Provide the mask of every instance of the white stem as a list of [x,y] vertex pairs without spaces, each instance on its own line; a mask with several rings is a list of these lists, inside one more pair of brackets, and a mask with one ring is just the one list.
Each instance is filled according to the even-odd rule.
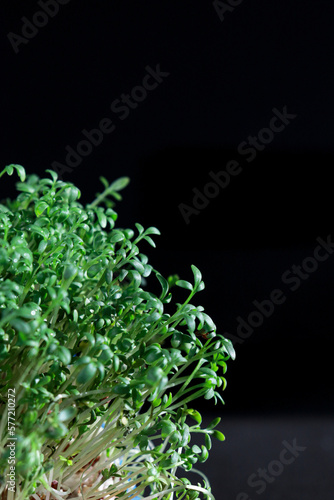
[[[51,486],[53,475],[53,469],[51,469],[49,476],[49,483]],[[50,500],[50,491],[47,491],[46,496],[46,500]]]

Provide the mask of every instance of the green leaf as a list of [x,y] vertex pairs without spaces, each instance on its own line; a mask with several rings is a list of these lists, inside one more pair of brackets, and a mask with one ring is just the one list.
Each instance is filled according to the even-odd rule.
[[14,165],[12,164],[7,166],[6,166],[3,172],[8,172],[6,173],[10,176],[13,174],[14,170],[13,166],[14,168]]
[[168,282],[160,273],[156,272],[156,276],[162,288],[162,293],[160,297],[159,297],[161,301],[165,296],[166,296],[169,290],[169,286]]
[[200,374],[204,374],[214,378],[216,379],[217,377],[217,373],[212,370],[206,367],[201,367],[199,371]]
[[16,164],[15,167],[20,178],[21,182],[24,182],[26,178],[26,174],[25,170],[23,166],[19,165]]
[[105,177],[101,176],[100,175],[99,179],[107,190],[108,186],[109,188],[109,183]]
[[24,425],[30,426],[34,424],[36,421],[38,417],[38,414],[36,410],[28,410],[25,414],[23,418],[24,422]]
[[79,373],[76,380],[78,384],[84,384],[92,380],[96,374],[97,368],[93,363],[88,363],[90,364],[85,365]]
[[47,229],[43,227],[38,226],[37,224],[33,224],[30,228],[32,232],[38,234],[44,238],[45,239],[47,239],[48,238],[50,234],[48,230],[49,229]]
[[80,198],[81,194],[79,189],[76,187],[72,185],[68,185],[64,191],[63,194],[66,200],[70,203],[74,202],[75,200]]
[[87,276],[90,278],[94,278],[102,269],[102,265],[99,263],[100,264],[95,264],[90,267],[87,271]]
[[35,207],[35,213],[38,218],[49,206],[46,202],[42,201],[38,203],[37,203]]
[[140,236],[144,231],[144,227],[141,224],[137,223],[135,223],[135,225],[139,233]]
[[207,427],[207,430],[209,430],[213,429],[220,423],[221,419],[221,417],[219,417],[215,418]]
[[[82,365],[86,365],[90,363],[91,361],[91,357],[89,356],[83,356],[79,358],[76,363],[78,367],[79,366]],[[79,345],[81,348],[81,341]]]
[[153,234],[157,235],[161,235],[160,231],[157,228],[153,227],[149,227],[149,228],[145,230],[145,236],[148,235]]
[[142,274],[144,273],[144,267],[142,263],[138,260],[133,259],[130,261],[133,266],[138,273]]
[[194,332],[196,326],[194,317],[189,315],[190,316],[186,316],[186,322],[188,329],[190,332]]
[[152,407],[155,408],[160,406],[162,401],[161,398],[156,398],[152,403]]
[[201,414],[196,410],[192,409],[188,409],[187,412],[191,418],[192,418],[199,424],[201,424],[202,420]]
[[124,229],[124,232],[123,230],[125,237],[129,240],[131,240],[132,239],[134,235],[134,231],[131,229]]
[[195,282],[195,286],[199,285],[199,284],[201,281],[202,277],[201,273],[197,267],[193,265],[191,265],[191,267],[194,277]]
[[73,461],[71,459],[67,459],[67,458],[61,455],[59,455],[59,459],[64,462],[67,462],[65,463],[69,466],[73,465]]
[[183,280],[178,280],[177,282],[176,280],[176,285],[182,288],[187,289],[192,291],[193,290],[193,286],[190,282]]
[[119,368],[120,361],[118,356],[115,354],[113,358],[113,364],[115,373],[116,372],[118,372]]
[[168,399],[166,393],[163,397],[163,407],[166,408],[171,405],[173,401],[172,397],[172,393],[169,393],[169,395]]
[[105,214],[103,210],[98,210],[97,213],[98,220],[102,228],[105,228],[107,225],[107,219]]
[[170,420],[164,420],[162,423],[162,430],[161,434],[163,438],[167,437],[176,430],[176,427],[174,423]]
[[125,239],[124,234],[123,234],[120,232],[113,232],[113,233],[110,239],[111,243],[116,243]]
[[221,368],[222,366],[223,372],[223,374],[225,374],[227,370],[227,365],[225,361],[223,360],[218,360],[217,362],[217,366],[218,364]]
[[161,314],[158,312],[156,311],[150,314],[151,315],[146,316],[145,322],[149,324],[151,324],[157,321],[161,318]]
[[16,169],[18,175],[22,183],[23,182],[24,182],[26,178],[26,173],[24,167],[20,165],[16,164],[11,164],[7,166],[6,166],[4,170],[1,172],[0,177],[5,172],[9,175],[11,176],[13,173],[14,169]]
[[181,436],[180,432],[176,430],[172,433],[171,434],[169,437],[170,442],[175,445],[175,444],[180,442],[181,438]]
[[164,373],[162,369],[158,367],[154,366],[148,369],[145,375],[145,381],[148,386],[153,386],[157,384],[163,379],[164,375]]
[[156,246],[155,241],[154,243],[153,239],[148,236],[145,236],[144,238],[151,246],[155,248]]
[[158,360],[158,359],[162,357],[161,348],[161,347],[156,345],[152,345],[152,347],[151,345],[145,353],[144,358],[144,359],[147,364],[151,364]]
[[44,253],[44,252],[48,245],[47,241],[43,240],[41,240],[38,247],[37,252],[40,254]]
[[206,433],[205,436],[205,445],[208,450],[210,450],[212,447],[212,443],[210,435]]
[[56,182],[58,178],[58,174],[54,171],[50,169],[46,169],[46,172],[50,173],[51,176],[54,182]]
[[225,438],[224,434],[217,430],[214,430],[212,434],[213,436],[214,437],[220,441],[224,441],[225,439]]
[[107,269],[105,274],[105,278],[108,285],[109,284],[112,282],[113,278],[113,274],[112,270],[108,269]]
[[49,295],[52,300],[56,300],[57,294],[54,288],[50,286],[48,286],[47,289],[47,291]]
[[220,378],[222,379],[220,379],[223,385],[222,388],[223,392],[226,388],[227,384],[227,380],[223,377]]
[[39,380],[39,382],[35,385],[38,386],[43,386],[50,383],[51,379],[51,377],[47,375],[48,376],[45,376]]
[[121,282],[123,281],[128,274],[128,270],[124,269],[122,269],[118,277],[118,281]]
[[70,351],[64,346],[58,346],[56,351],[60,361],[65,365],[69,365],[71,363],[71,359],[72,359]]
[[119,191],[123,189],[129,184],[130,180],[130,178],[128,177],[121,177],[115,181],[110,185],[109,190],[112,191]]
[[176,274],[168,276],[167,280],[168,280],[169,287],[172,288],[174,285],[175,287],[176,282],[179,280],[179,276]]
[[113,355],[113,354],[109,347],[105,346],[105,350],[104,348],[101,354],[100,353],[99,359],[102,363],[106,363],[108,362],[112,359]]
[[117,394],[123,395],[128,393],[130,389],[129,384],[118,384],[112,388],[113,392]]
[[24,334],[29,334],[31,331],[30,324],[18,318],[15,318],[10,321],[11,326],[13,326],[18,332],[22,332]]
[[214,390],[211,388],[205,393],[204,398],[207,400],[212,399],[214,396]]
[[223,338],[223,344],[226,351],[234,361],[235,357],[236,359],[236,355],[232,342],[228,339],[225,338],[221,336],[219,337]]
[[133,282],[133,286],[136,288],[138,288],[141,284],[141,276],[138,271],[133,270],[129,270],[128,272],[128,276],[132,278]]
[[29,319],[33,319],[31,318],[36,317],[39,310],[39,306],[35,303],[31,302],[27,302],[20,308],[18,312],[21,318]]
[[199,459],[200,462],[202,463],[206,461],[209,455],[209,453],[207,449],[204,445],[201,446],[202,450],[202,455]]
[[78,270],[74,265],[67,265],[64,270],[64,272],[63,276],[64,280],[69,280],[71,279],[77,274]]

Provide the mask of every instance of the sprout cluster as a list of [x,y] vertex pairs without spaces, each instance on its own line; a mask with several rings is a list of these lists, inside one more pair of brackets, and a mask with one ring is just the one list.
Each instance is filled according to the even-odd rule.
[[[24,167],[9,164],[2,172],[11,175],[15,169],[20,178],[16,189],[21,192],[14,201],[7,200],[0,204],[0,389],[0,493],[2,498],[31,499],[172,499],[213,498],[208,482],[194,485],[177,474],[177,469],[191,470],[194,464],[207,460],[212,436],[221,440],[225,437],[216,429],[219,417],[207,428],[201,428],[201,415],[189,403],[200,397],[223,401],[220,393],[225,387],[226,361],[235,354],[231,342],[216,333],[216,326],[202,307],[191,304],[194,295],[204,288],[200,271],[193,265],[193,284],[183,280],[167,280],[149,264],[147,256],[139,251],[142,239],[155,246],[152,236],[160,233],[154,226],[145,230],[138,222],[135,230],[116,228],[117,213],[113,209],[112,198],[121,199],[119,191],[127,185],[128,177],[121,178],[110,185],[101,177],[105,189],[94,202],[84,207],[78,201],[81,192],[73,184],[58,180],[55,172],[48,170],[50,177],[41,179],[35,175],[26,176]],[[7,391],[15,390],[16,486],[15,496],[7,491],[5,476],[8,468]],[[145,289],[145,278],[154,274],[162,287],[160,297]],[[188,295],[182,304],[172,304],[171,285],[186,288]],[[205,434],[205,446],[191,445],[191,434],[198,432]],[[166,303],[174,312],[166,314]]]

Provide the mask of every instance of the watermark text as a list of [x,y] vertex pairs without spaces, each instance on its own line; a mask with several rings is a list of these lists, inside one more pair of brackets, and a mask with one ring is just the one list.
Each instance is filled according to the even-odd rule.
[[8,405],[7,403],[8,411],[8,441],[6,446],[9,450],[8,463],[8,471],[6,475],[7,489],[12,492],[15,492],[16,474],[16,444],[15,429],[16,431],[15,422],[15,409],[16,405],[15,396],[15,389],[8,389]]
[[64,173],[71,173],[73,169],[80,165],[85,157],[89,156],[93,151],[97,147],[101,144],[105,136],[113,133],[116,129],[116,118],[121,121],[126,120],[135,109],[147,98],[148,94],[158,87],[170,73],[162,70],[158,63],[155,68],[148,65],[145,68],[146,72],[141,82],[141,85],[134,86],[129,93],[122,93],[119,98],[113,100],[110,106],[113,116],[112,118],[105,117],[100,120],[95,128],[89,130],[85,129],[81,130],[82,139],[74,146],[68,145],[65,147],[66,155],[63,162],[55,161],[51,162],[51,167],[57,174],[61,180]]
[[[299,457],[300,453],[306,450],[306,447],[298,445],[295,437],[291,444],[285,440],[282,442],[283,446],[278,459],[270,461],[266,468],[258,468],[256,472],[250,475],[247,480],[247,484],[252,488],[257,488],[255,491],[258,496],[266,491],[268,484],[272,484],[276,479],[279,476],[284,472],[285,466],[292,464]],[[236,500],[251,500],[251,498],[246,492],[241,492],[236,496]]]
[[58,13],[61,5],[69,4],[70,0],[39,0],[37,3],[41,10],[36,11],[30,20],[25,15],[21,19],[22,23],[21,30],[21,34],[10,32],[6,35],[15,53],[18,53],[22,45],[27,45],[31,39],[32,39],[38,34],[40,29],[45,27],[48,23],[50,19],[55,17]]
[[[243,170],[239,160],[231,160],[226,163],[225,169],[215,172],[211,171],[209,174],[210,179],[200,191],[197,187],[192,189],[194,195],[191,204],[180,203],[178,206],[180,212],[186,224],[189,224],[191,216],[200,214],[209,204],[211,199],[215,198],[225,189],[229,186],[232,178],[238,176]],[[240,156],[244,158],[247,163],[252,162],[256,158],[258,153],[264,151],[267,146],[272,142],[277,134],[282,132],[298,115],[288,112],[286,105],[281,111],[276,108],[271,109],[273,114],[267,127],[260,129],[256,135],[249,135],[247,139],[241,142],[238,146],[237,150]]]
[[282,286],[276,288],[271,291],[268,297],[262,300],[254,300],[252,303],[254,307],[246,317],[238,316],[237,321],[236,334],[231,334],[225,331],[224,335],[231,340],[233,344],[241,344],[253,334],[255,330],[263,325],[266,319],[272,316],[279,306],[285,303],[288,296],[284,289],[284,285],[291,292],[297,291],[300,287],[313,273],[317,271],[322,262],[325,262],[334,252],[334,243],[330,234],[326,239],[319,237],[316,240],[318,244],[315,247],[312,255],[305,257],[299,265],[294,264],[288,269],[281,274],[281,282]]

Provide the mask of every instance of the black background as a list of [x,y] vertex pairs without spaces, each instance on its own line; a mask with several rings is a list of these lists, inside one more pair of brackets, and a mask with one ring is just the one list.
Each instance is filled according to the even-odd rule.
[[[28,172],[42,175],[55,161],[65,163],[66,146],[76,147],[83,138],[82,130],[96,128],[102,118],[110,117],[117,128],[76,167],[62,177],[80,187],[83,203],[90,202],[101,187],[100,174],[111,181],[125,174],[132,179],[118,208],[120,226],[133,227],[135,222],[161,229],[156,249],[144,248],[153,264],[165,276],[175,273],[191,281],[190,263],[201,269],[206,287],[196,300],[216,322],[220,334],[236,335],[238,316],[246,319],[255,308],[252,301],[268,299],[274,289],[281,289],[287,299],[241,344],[236,344],[237,359],[228,366],[224,408],[201,402],[198,407],[217,414],[245,416],[255,414],[331,415],[333,409],[332,386],[332,360],[334,255],[329,256],[294,292],[282,280],[282,274],[312,255],[320,237],[326,240],[333,232],[332,190],[334,103],[333,34],[334,6],[330,0],[244,0],[221,20],[211,1],[72,1],[59,7],[59,13],[15,52],[7,33],[22,34],[23,15],[30,20],[41,9],[35,1],[4,1],[1,5],[1,163],[21,163]],[[179,208],[181,202],[191,206],[195,188],[202,192],[210,179],[209,173],[224,170],[229,160],[238,160],[243,170],[186,225]],[[147,67],[157,68],[170,74],[123,120],[110,110],[111,103],[142,83]],[[238,151],[238,146],[270,123],[274,108],[281,110],[297,116],[249,163]],[[14,194],[14,179],[1,179],[1,197]]]

